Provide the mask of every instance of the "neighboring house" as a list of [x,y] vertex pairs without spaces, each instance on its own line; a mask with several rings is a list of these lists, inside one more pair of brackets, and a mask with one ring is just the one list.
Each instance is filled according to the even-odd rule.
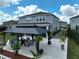
[[61,21],[60,22],[60,28],[61,30],[66,29],[68,25],[67,22]]
[[3,30],[7,30],[5,29],[7,28],[2,25],[0,25],[0,32],[5,31]]
[[75,16],[71,18],[70,19],[70,26],[72,30],[76,30],[79,29],[79,15],[78,15],[76,16]]
[[7,28],[5,29],[9,29],[15,27],[14,25],[18,24],[17,23],[17,21],[11,20],[9,21],[7,21],[3,22],[2,26],[5,27]]
[[60,29],[60,24],[59,26],[60,22],[59,18],[52,14],[53,13],[41,12],[36,12],[38,13],[34,13],[29,15],[20,16],[18,22],[19,23],[15,26],[19,28],[20,26],[20,28],[25,27],[39,27],[47,29],[45,30],[50,30],[51,32],[56,31]]

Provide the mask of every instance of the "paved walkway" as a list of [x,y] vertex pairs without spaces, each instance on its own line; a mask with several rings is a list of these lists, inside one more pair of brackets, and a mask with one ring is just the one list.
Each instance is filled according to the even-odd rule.
[[[53,44],[49,45],[46,43],[48,42],[47,38],[43,38],[43,40],[44,41],[40,42],[40,50],[41,48],[45,51],[44,52],[40,59],[67,59],[67,51],[68,39],[65,41],[64,46],[65,46],[63,51],[62,49],[61,51],[61,46],[60,39],[57,38],[59,38],[57,34],[56,36],[51,39],[51,43]],[[27,47],[22,46],[19,51],[19,54],[27,57],[27,56],[31,58],[32,57],[33,57],[32,53],[29,51],[31,50],[35,52],[36,52],[36,50],[35,45],[31,45],[33,46]],[[14,51],[10,49],[12,48],[8,46],[10,45],[7,46],[3,48],[8,51],[12,52]],[[21,59],[19,58],[21,57],[17,58],[17,55],[16,57],[17,59]],[[22,59],[23,59],[23,58],[22,57]]]
[[0,54],[3,55],[12,59],[31,59],[31,58],[21,55],[15,55],[15,53],[4,50],[2,50],[4,51]]

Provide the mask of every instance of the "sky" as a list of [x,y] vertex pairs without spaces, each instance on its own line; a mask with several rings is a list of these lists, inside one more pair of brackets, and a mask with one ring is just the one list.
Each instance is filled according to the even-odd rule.
[[74,16],[79,15],[79,0],[0,0],[0,24],[3,24],[1,23],[6,21],[13,20],[18,20],[18,17],[24,15],[30,14],[42,11],[42,12],[46,12],[51,13],[55,15],[60,18],[61,21],[65,21],[65,22],[69,23],[69,18],[73,17]]

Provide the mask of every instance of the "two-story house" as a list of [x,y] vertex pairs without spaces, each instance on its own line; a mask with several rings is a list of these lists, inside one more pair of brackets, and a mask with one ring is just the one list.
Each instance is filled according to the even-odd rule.
[[39,27],[47,29],[45,30],[50,30],[51,32],[56,31],[60,29],[60,24],[59,26],[60,21],[58,17],[57,17],[51,13],[43,12],[36,12],[38,13],[34,13],[29,15],[20,16],[19,19],[18,24],[15,26],[19,28],[26,27],[32,27],[30,28],[35,27]]
[[5,31],[5,32],[18,33],[24,33],[25,35],[28,34],[42,34],[47,37],[48,37],[47,31],[53,32],[59,30],[60,30],[60,22],[59,18],[54,15],[50,13],[44,12],[39,12],[31,14],[28,15],[20,16],[17,24],[13,26],[15,26],[15,28],[10,29]]
[[78,15],[76,16],[75,16],[71,18],[70,19],[70,26],[72,30],[74,30],[79,29],[79,15]]
[[60,22],[60,29],[62,30],[66,29],[68,25],[67,22],[61,21]]

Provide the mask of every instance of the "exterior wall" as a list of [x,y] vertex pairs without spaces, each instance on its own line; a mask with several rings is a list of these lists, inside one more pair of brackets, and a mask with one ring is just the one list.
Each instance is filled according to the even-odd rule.
[[72,18],[71,17],[70,22],[71,29],[75,30],[77,25],[78,27],[79,25],[79,17],[74,17],[76,18]]
[[50,31],[56,31],[60,29],[59,23],[60,25],[60,20],[56,17],[52,16],[52,22],[50,27]]
[[[51,16],[48,15],[34,15],[34,16],[26,16],[26,17],[19,18],[19,22],[18,23],[32,23],[35,22],[38,23],[38,22],[48,22],[51,23],[52,19],[51,19]],[[48,19],[50,19],[48,20]],[[49,21],[49,20],[51,20]]]
[[60,21],[60,27],[62,28],[66,28],[67,26],[67,22]]
[[60,26],[59,27],[60,22],[58,18],[57,17],[53,15],[48,15],[50,14],[46,15],[48,14],[43,14],[39,15],[33,15],[21,17],[19,18],[19,22],[17,23],[33,23],[46,22],[50,24],[51,25],[47,25],[46,27],[48,30],[49,26],[50,28],[51,33],[53,31],[59,30]]

